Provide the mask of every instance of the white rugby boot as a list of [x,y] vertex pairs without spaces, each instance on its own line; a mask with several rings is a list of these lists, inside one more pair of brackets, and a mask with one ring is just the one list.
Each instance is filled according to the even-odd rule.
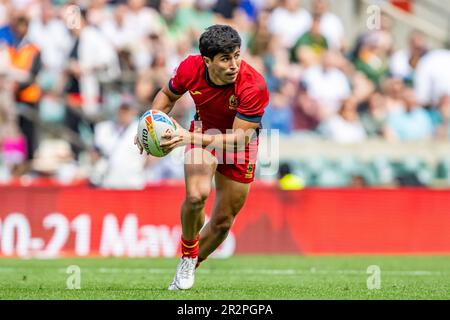
[[170,290],[185,290],[189,289],[193,286],[195,278],[195,267],[197,263],[198,257],[194,258],[186,257],[182,257],[177,267],[176,273],[171,283],[168,288]]

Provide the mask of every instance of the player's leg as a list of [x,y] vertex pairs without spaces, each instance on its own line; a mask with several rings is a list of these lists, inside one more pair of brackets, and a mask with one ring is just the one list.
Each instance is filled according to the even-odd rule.
[[216,189],[216,195],[214,207],[211,218],[201,231],[200,240],[199,262],[205,259],[225,240],[230,230],[236,216],[246,201],[250,187],[250,183],[243,183],[232,180],[217,171],[215,175]]
[[187,152],[184,169],[185,173],[185,183],[186,195],[181,208],[181,215],[182,235],[184,240],[191,241],[196,240],[200,230],[204,223],[204,208],[207,198],[211,191],[211,184],[217,165],[217,161],[211,153],[200,148],[195,148]]
[[181,239],[182,251],[182,257],[177,269],[176,274],[169,288],[172,290],[191,288],[194,282],[194,274],[199,248],[199,232],[204,223],[204,206],[211,190],[211,184],[213,176],[217,166],[217,161],[211,153],[200,148],[194,148],[189,150],[186,154],[185,164],[184,168],[185,172],[185,181],[186,195],[181,208],[181,215],[182,235]]

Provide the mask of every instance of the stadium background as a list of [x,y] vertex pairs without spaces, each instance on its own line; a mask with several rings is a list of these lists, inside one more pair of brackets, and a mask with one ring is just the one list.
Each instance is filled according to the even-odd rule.
[[[0,1],[0,257],[177,257],[180,232],[178,208],[183,196],[182,149],[160,159],[139,156],[133,141],[137,116],[148,108],[155,93],[168,80],[176,65],[188,54],[197,52],[197,38],[205,27],[214,23],[232,24],[243,37],[243,57],[265,75],[271,94],[271,100],[263,122],[264,128],[280,130],[275,149],[263,142],[252,191],[227,240],[216,253],[217,257],[245,254],[333,255],[338,254],[450,254],[450,190],[450,52],[447,48],[450,38],[449,9],[443,2],[430,0],[400,1],[270,1],[258,0],[64,1]],[[182,97],[172,114],[181,124],[188,125],[195,109],[189,97]],[[15,33],[22,25],[26,42],[39,48],[41,55],[21,55],[15,44],[21,42]],[[210,198],[205,212],[210,213],[213,204]]]

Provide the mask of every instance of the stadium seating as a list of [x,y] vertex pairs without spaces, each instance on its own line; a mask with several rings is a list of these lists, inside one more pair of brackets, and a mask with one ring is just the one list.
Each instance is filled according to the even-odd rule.
[[[352,177],[362,177],[368,186],[372,186],[387,187],[399,185],[412,186],[438,186],[450,183],[450,158],[445,158],[441,159],[434,165],[427,162],[422,158],[413,156],[402,159],[396,159],[383,156],[379,156],[367,161],[353,156],[346,156],[334,159],[322,156],[311,156],[298,159],[285,159],[280,161],[280,163],[286,163],[290,166],[292,173],[300,177],[304,181],[306,186],[313,187],[342,187],[351,186]],[[258,177],[269,179],[276,179],[275,174],[271,177],[261,177],[261,167],[257,169],[256,173]]]

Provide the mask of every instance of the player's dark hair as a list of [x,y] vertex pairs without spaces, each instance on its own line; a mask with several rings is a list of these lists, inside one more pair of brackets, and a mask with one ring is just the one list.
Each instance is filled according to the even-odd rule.
[[229,53],[233,52],[236,48],[240,48],[241,44],[241,39],[237,31],[231,27],[227,25],[214,25],[207,28],[205,32],[200,36],[199,44],[199,48],[201,55],[213,59],[217,54],[222,53]]

